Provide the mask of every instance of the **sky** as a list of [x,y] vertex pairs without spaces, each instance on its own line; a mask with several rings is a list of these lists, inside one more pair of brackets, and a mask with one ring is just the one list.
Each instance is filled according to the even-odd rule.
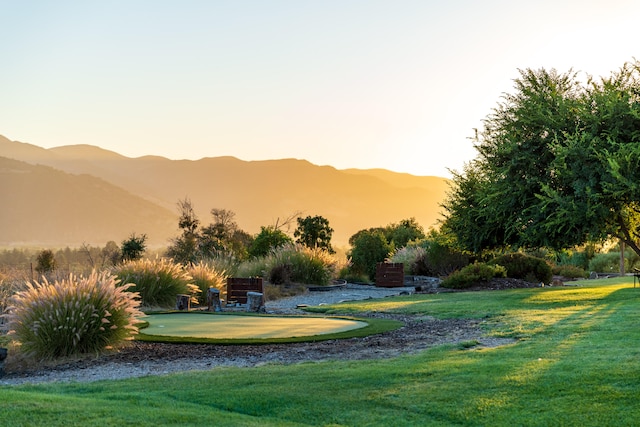
[[606,77],[640,55],[637,30],[640,2],[633,0],[255,0],[47,0],[0,0],[0,136],[46,148],[87,143],[131,157],[158,155],[173,159],[233,156],[243,160],[295,158],[338,168],[382,168],[415,175],[449,177],[477,155],[471,138],[505,93],[511,93],[518,70],[546,68]]

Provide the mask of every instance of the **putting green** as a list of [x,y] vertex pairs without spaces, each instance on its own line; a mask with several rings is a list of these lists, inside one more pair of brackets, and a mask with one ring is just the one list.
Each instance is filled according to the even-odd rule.
[[308,317],[286,317],[202,314],[194,313],[174,313],[170,314],[150,314],[141,319],[148,322],[149,326],[141,331],[146,335],[222,339],[243,339],[288,338],[330,334],[342,332],[365,327],[368,323],[360,321],[336,318]]

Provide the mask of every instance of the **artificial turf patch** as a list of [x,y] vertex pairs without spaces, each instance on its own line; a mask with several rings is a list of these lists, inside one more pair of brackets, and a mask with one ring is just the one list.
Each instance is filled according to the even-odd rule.
[[354,336],[364,336],[398,328],[403,324],[399,322],[391,321],[382,322],[378,320],[331,317],[299,316],[280,316],[233,314],[191,313],[174,313],[151,314],[139,319],[149,325],[143,328],[137,338],[138,340],[164,342],[236,344],[247,343],[260,343],[314,341],[328,339],[346,338]]

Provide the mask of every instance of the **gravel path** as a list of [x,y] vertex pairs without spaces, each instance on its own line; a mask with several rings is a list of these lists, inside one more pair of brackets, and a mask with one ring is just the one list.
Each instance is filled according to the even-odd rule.
[[300,306],[317,306],[329,304],[334,304],[346,301],[363,300],[389,297],[401,295],[409,295],[415,293],[415,287],[382,288],[378,288],[374,286],[353,284],[344,284],[346,285],[332,287],[330,291],[311,291],[301,295],[281,299],[274,301],[266,301],[265,306],[268,313],[302,313],[303,311],[297,308]]

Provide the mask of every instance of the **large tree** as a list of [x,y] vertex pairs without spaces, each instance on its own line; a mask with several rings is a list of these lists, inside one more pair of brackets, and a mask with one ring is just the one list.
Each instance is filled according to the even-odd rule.
[[504,96],[503,100],[485,120],[483,128],[476,137],[477,157],[466,165],[463,171],[454,173],[452,188],[444,205],[447,225],[466,248],[476,251],[491,248],[520,247],[569,247],[586,242],[614,237],[619,238],[640,254],[638,222],[640,195],[640,62],[628,63],[608,78],[580,80],[575,72],[561,74],[553,70],[523,70],[515,81],[515,92]]
[[310,248],[317,248],[325,250],[330,253],[334,253],[331,243],[332,234],[334,230],[331,228],[327,219],[321,216],[308,216],[305,218],[297,218],[298,225],[294,233],[294,237],[296,238],[296,242]]

